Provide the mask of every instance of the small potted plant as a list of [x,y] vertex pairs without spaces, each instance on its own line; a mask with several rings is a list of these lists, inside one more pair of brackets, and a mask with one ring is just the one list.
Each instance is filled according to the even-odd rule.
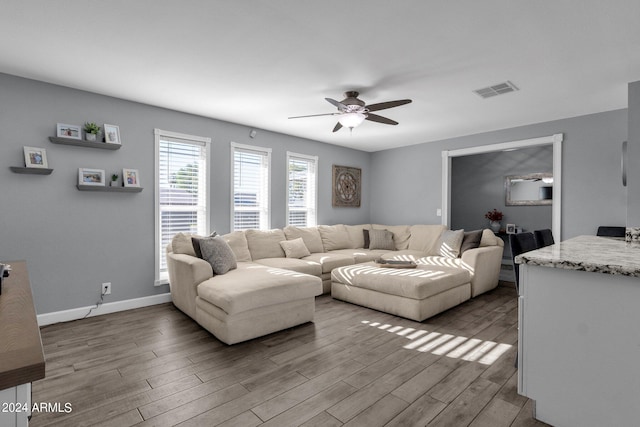
[[490,227],[494,232],[499,232],[501,227],[501,222],[503,218],[503,213],[494,208],[492,211],[488,211],[485,215],[485,219],[486,217],[489,221]]
[[85,137],[87,141],[95,141],[97,140],[97,136],[101,129],[96,123],[92,122],[86,122],[84,125]]
[[113,173],[111,176],[111,179],[110,186],[114,187],[118,186],[119,175],[117,173]]

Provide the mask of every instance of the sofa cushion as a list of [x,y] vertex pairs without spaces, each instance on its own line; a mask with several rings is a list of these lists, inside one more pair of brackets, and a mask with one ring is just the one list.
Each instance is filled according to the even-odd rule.
[[374,229],[369,231],[370,242],[369,249],[371,250],[378,249],[391,250],[395,250],[395,245],[393,239],[393,234],[391,231],[385,230]]
[[464,235],[460,250],[460,254],[464,253],[467,250],[471,249],[478,248],[480,244],[483,231],[481,230],[473,230],[475,231],[464,232]]
[[237,266],[235,255],[226,241],[220,236],[215,236],[213,237],[205,237],[198,239],[199,244],[202,255],[202,259],[206,260],[212,267],[214,275],[224,275],[230,270],[235,269]]
[[314,253],[320,253],[324,252],[324,249],[321,237],[317,227],[304,227],[304,228],[292,226],[288,226],[283,229],[287,240],[292,240],[298,238],[302,238],[309,252]]
[[459,268],[439,267],[433,268],[425,266],[420,266],[415,269],[378,268],[373,262],[351,266],[342,267],[332,271],[332,281],[345,284],[386,294],[421,300],[445,291],[471,282],[469,271]]
[[452,258],[457,258],[460,253],[460,249],[464,235],[464,230],[445,230],[441,235],[438,242],[439,252],[440,255],[445,257]]
[[285,301],[294,301],[314,297],[322,293],[322,282],[320,278],[305,274],[259,265],[254,263],[248,268],[237,269],[228,274],[211,278],[201,283],[197,288],[199,297],[223,310],[228,314],[233,314],[281,303]]
[[395,249],[400,250],[408,249],[409,241],[411,236],[410,227],[407,225],[387,226],[385,225],[373,224],[373,229],[385,229],[393,233],[393,238]]
[[341,255],[345,255],[351,257],[355,263],[362,263],[374,260],[390,252],[391,251],[385,250],[373,250],[361,248],[355,249],[342,249],[329,252],[330,254]]
[[360,225],[345,225],[351,244],[350,248],[365,248],[365,240],[364,236],[363,231],[371,228],[371,224],[362,224]]
[[494,246],[504,246],[504,242],[500,237],[495,236],[494,232],[489,229],[484,229],[482,235],[479,247]]
[[323,252],[340,249],[350,248],[352,244],[345,226],[343,224],[333,225],[334,226],[323,225],[319,225],[318,228],[322,241],[324,250]]
[[436,248],[436,244],[438,241],[440,234],[447,228],[443,225],[414,225],[410,227],[410,238],[408,246],[408,249],[421,251],[431,255],[438,255],[438,248]]
[[347,265],[353,265],[355,262],[354,257],[347,254],[335,253],[316,253],[309,256],[302,258],[302,261],[313,262],[320,264],[322,273],[329,273],[335,268]]
[[252,261],[248,246],[247,240],[244,231],[236,231],[223,235],[222,238],[228,243],[235,255],[238,262],[248,262]]
[[301,258],[307,256],[311,254],[307,248],[302,238],[299,238],[291,240],[286,240],[279,243],[284,251],[287,258]]
[[256,263],[270,267],[278,268],[300,273],[308,274],[319,277],[322,273],[322,267],[320,263],[310,260],[303,260],[295,258],[265,258],[255,261]]
[[369,231],[371,231],[367,229],[363,229],[363,247],[364,249],[368,249],[370,245],[370,240]]
[[254,261],[263,258],[268,258],[285,257],[285,254],[279,242],[286,240],[285,234],[282,229],[264,230],[255,230],[251,229],[244,232],[247,240],[251,257]]
[[197,256],[196,255],[191,239],[191,236],[181,232],[178,233],[172,238],[171,245],[173,253],[178,254],[184,254],[193,256]]
[[411,261],[415,261],[426,256],[425,252],[406,249],[407,250],[403,250],[390,252],[388,252],[380,257],[386,260]]

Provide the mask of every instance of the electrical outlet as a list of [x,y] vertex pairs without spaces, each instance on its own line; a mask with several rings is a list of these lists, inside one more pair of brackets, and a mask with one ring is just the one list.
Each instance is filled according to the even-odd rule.
[[102,295],[107,295],[111,294],[111,283],[109,282],[102,284]]

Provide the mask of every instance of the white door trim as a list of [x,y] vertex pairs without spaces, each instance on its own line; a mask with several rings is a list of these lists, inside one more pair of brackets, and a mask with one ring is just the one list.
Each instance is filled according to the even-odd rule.
[[550,136],[479,146],[453,150],[442,150],[442,225],[450,226],[450,207],[451,199],[450,195],[451,175],[451,158],[476,154],[508,150],[552,144],[553,146],[553,174],[554,178],[553,187],[552,222],[552,231],[557,241],[562,241],[561,228],[561,188],[562,176],[561,172],[562,156],[562,149],[563,133],[551,135]]

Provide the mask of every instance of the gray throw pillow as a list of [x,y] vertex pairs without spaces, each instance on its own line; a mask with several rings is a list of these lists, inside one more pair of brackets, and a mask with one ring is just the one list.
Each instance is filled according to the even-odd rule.
[[287,258],[300,258],[311,255],[302,238],[298,238],[294,239],[280,242],[281,246],[284,251]]
[[475,231],[464,232],[464,234],[460,250],[460,256],[467,250],[477,248],[479,247],[482,236],[483,230],[473,230]]
[[[204,238],[201,236],[192,236],[191,239],[192,246],[195,253],[195,256],[199,258],[203,258],[202,255],[200,247],[200,239]],[[217,231],[213,231],[208,237],[213,237],[217,235]]]
[[370,241],[369,230],[367,229],[363,229],[363,233],[364,243],[363,248],[368,249],[370,245]]
[[235,256],[229,244],[220,236],[216,236],[212,237],[207,237],[199,239],[200,248],[202,255],[202,259],[206,260],[212,267],[214,274],[218,275],[222,275],[237,267],[237,264]]
[[370,240],[369,245],[369,249],[395,250],[395,246],[393,240],[393,233],[387,230],[371,229],[373,230],[369,230],[369,236]]
[[459,255],[462,242],[464,235],[464,230],[445,230],[441,235],[439,241],[439,252],[441,256],[449,258],[457,258]]

